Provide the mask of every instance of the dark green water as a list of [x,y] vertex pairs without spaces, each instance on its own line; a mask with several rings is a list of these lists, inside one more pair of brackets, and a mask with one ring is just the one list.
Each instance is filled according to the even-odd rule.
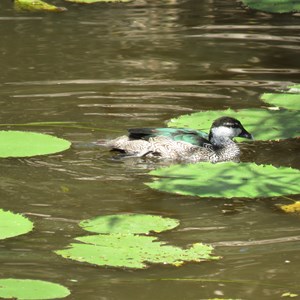
[[[149,181],[148,170],[156,167],[152,164],[130,160],[113,160],[105,150],[92,147],[91,142],[101,138],[112,138],[125,133],[128,127],[162,126],[170,118],[199,110],[261,107],[260,95],[291,83],[299,82],[300,18],[292,15],[273,16],[244,10],[236,1],[179,1],[137,1],[130,4],[83,6],[66,4],[70,11],[61,14],[27,13],[15,13],[11,8],[11,2],[2,0],[0,4],[0,87],[1,123],[21,123],[43,121],[70,121],[83,122],[96,130],[68,128],[37,127],[30,130],[54,134],[74,142],[72,149],[57,155],[27,159],[1,159],[0,164],[0,178],[1,208],[27,214],[35,223],[34,231],[26,235],[0,241],[0,277],[29,278],[47,280],[63,284],[71,289],[72,293],[68,299],[104,300],[155,299],[205,299],[214,297],[241,299],[281,299],[281,293],[288,292],[299,293],[300,243],[300,217],[279,213],[274,204],[290,203],[283,198],[218,200],[174,195],[152,190],[142,183]],[[200,264],[187,264],[179,268],[167,266],[154,266],[142,271],[95,267],[91,265],[67,260],[55,255],[52,251],[66,247],[76,236],[84,234],[77,225],[77,221],[95,216],[126,212],[158,214],[179,219],[182,225],[177,229],[160,235],[162,239],[183,247],[199,241],[216,245],[215,253],[224,257],[219,261]],[[289,140],[278,142],[259,142],[243,147],[242,160],[299,168],[299,140]],[[261,130],[272,130],[262,124]]]

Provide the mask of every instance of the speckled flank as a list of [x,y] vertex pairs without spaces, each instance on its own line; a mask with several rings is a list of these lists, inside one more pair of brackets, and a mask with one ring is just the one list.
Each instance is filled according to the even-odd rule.
[[251,138],[251,134],[246,131],[238,120],[227,117],[222,117],[213,122],[209,136],[209,140],[204,146],[196,145],[183,141],[177,141],[168,136],[164,136],[160,135],[151,137],[147,139],[140,138],[138,139],[132,139],[127,136],[122,136],[108,142],[104,145],[112,149],[121,151],[130,156],[142,157],[157,156],[166,159],[190,162],[207,161],[214,162],[238,160],[240,153],[239,147],[232,139],[237,136],[242,136],[247,138]]

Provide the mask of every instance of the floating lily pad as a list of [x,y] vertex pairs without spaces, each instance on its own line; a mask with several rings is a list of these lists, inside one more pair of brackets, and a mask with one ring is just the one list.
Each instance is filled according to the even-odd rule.
[[64,11],[67,9],[63,7],[59,7],[52,5],[40,0],[14,0],[14,5],[17,10],[21,10],[38,11],[46,11],[59,12]]
[[24,234],[32,230],[33,228],[33,223],[22,215],[13,213],[11,212],[0,209],[0,240]]
[[101,266],[105,266],[135,268],[146,268],[150,264],[158,263],[178,266],[187,261],[192,261],[199,262],[205,260],[219,259],[211,255],[213,249],[210,245],[205,245],[200,243],[194,244],[189,249],[184,249],[165,244],[167,242],[158,241],[156,237],[140,235],[135,233],[148,233],[152,231],[160,232],[174,228],[180,223],[177,220],[150,215],[126,214],[124,215],[113,215],[100,217],[90,220],[81,221],[80,226],[89,231],[103,232],[108,234],[103,234],[79,237],[74,239],[82,243],[72,243],[68,249],[55,251],[55,253],[66,258],[82,262],[86,262]]
[[264,93],[261,97],[262,100],[269,104],[274,105],[278,107],[283,107],[287,109],[296,110],[300,110],[300,86],[298,85],[294,85],[289,87],[289,90],[281,93]]
[[250,8],[266,12],[275,13],[284,13],[295,12],[300,11],[300,5],[299,0],[242,0],[244,4],[250,7]]
[[298,213],[299,215],[300,211],[300,201],[296,201],[295,203],[286,205],[279,205],[278,207],[283,211],[287,213]]
[[63,151],[70,148],[71,144],[69,141],[59,138],[50,135],[32,132],[14,131],[0,131],[0,158],[13,157],[28,157],[32,156],[41,155],[51,154]]
[[261,97],[261,99],[268,103],[279,107],[283,107],[289,109],[296,110],[300,110],[300,94],[284,94],[268,93],[264,93]]
[[99,2],[104,3],[113,3],[120,2],[124,3],[134,1],[132,0],[66,0],[64,1],[70,2],[86,4],[101,3]]
[[269,197],[300,193],[300,170],[284,167],[277,168],[270,165],[257,165],[253,163],[239,163],[227,162],[218,164],[206,163],[202,163],[186,165],[175,165],[151,171],[149,175],[160,176],[152,182],[146,184],[152,188],[166,192],[203,197],[229,198],[236,197],[245,197],[249,198],[262,197]]
[[190,261],[200,262],[205,260],[218,259],[218,257],[211,256],[213,248],[211,246],[198,243],[193,245],[188,249],[184,249],[177,247],[168,245],[164,242],[159,242],[156,237],[144,236],[129,234],[109,234],[105,235],[95,235],[76,238],[78,240],[86,244],[76,243],[71,244],[69,249],[55,251],[57,254],[70,259],[82,262],[86,262],[101,266],[123,267],[132,268],[146,268],[148,263],[152,264],[156,263],[163,264],[169,264],[179,266],[185,262]]
[[249,132],[254,136],[255,140],[277,140],[298,137],[300,133],[299,125],[300,121],[300,111],[294,111],[278,110],[278,111],[263,109],[243,109],[236,111],[229,109],[228,110],[216,111],[203,111],[187,115],[180,116],[179,118],[170,120],[167,126],[182,128],[186,127],[201,130],[208,132],[214,120],[222,116],[230,116],[236,118],[241,121],[245,128]]
[[71,292],[65,287],[61,285],[55,283],[44,281],[39,280],[21,279],[0,279],[0,299],[23,299],[30,300],[37,299],[41,300],[46,299],[57,299],[67,297]]
[[300,85],[299,84],[295,84],[297,85],[288,86],[289,90],[288,92],[293,93],[300,93]]
[[80,226],[85,230],[92,232],[101,233],[143,233],[145,234],[151,232],[149,231],[160,232],[172,229],[179,225],[179,221],[175,219],[168,218],[164,218],[160,216],[141,214],[125,214],[121,215],[114,215],[100,216],[96,218],[89,220],[85,220],[80,222]]

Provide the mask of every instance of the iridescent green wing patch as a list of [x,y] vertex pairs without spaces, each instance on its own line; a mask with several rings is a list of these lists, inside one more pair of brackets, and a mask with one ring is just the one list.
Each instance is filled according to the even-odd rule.
[[273,110],[263,109],[243,109],[235,111],[235,110],[227,109],[229,110],[215,111],[203,111],[187,115],[183,115],[178,118],[169,120],[168,126],[173,127],[182,128],[186,127],[208,132],[213,121],[219,117],[226,116],[234,117],[240,121],[246,129],[249,132],[254,136],[255,140],[277,140],[298,137],[300,133],[299,125],[300,121],[300,111]]
[[150,187],[165,192],[203,197],[225,198],[242,197],[250,198],[263,197],[269,197],[293,194],[300,194],[300,171],[296,169],[281,167],[277,168],[270,165],[257,165],[254,163],[239,163],[227,162],[217,164],[203,163],[184,165],[174,165],[152,171],[149,174],[155,176],[154,181],[146,184]]

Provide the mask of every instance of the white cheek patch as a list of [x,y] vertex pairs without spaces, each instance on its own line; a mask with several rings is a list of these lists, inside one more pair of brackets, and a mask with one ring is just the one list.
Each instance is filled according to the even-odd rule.
[[220,127],[213,128],[212,131],[214,136],[227,137],[232,138],[239,135],[242,131],[240,128],[235,128],[223,126],[218,126]]

